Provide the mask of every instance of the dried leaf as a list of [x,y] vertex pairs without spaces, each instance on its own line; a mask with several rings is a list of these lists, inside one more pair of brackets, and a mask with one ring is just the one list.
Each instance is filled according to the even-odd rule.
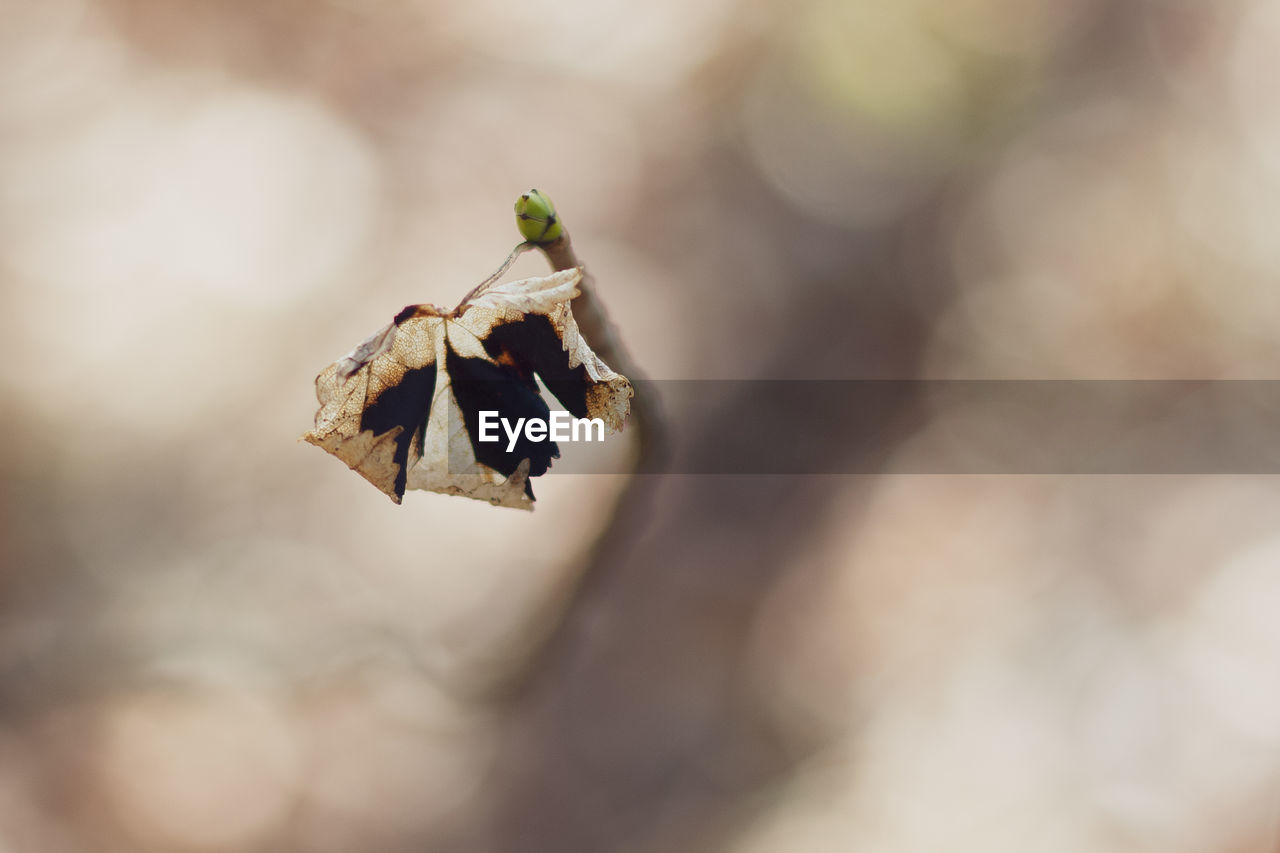
[[427,304],[407,306],[394,320],[326,369],[315,379],[319,406],[314,429],[302,437],[339,458],[400,504],[405,489],[419,489],[485,500],[496,505],[532,509],[534,498],[529,478],[543,474],[560,452],[555,442],[519,438],[509,453],[506,434],[496,443],[478,441],[480,411],[493,411],[513,424],[519,418],[549,419],[549,408],[538,391],[535,374],[574,418],[601,418],[609,432],[620,430],[629,412],[632,389],[628,379],[612,371],[582,339],[570,309],[582,273],[578,269],[492,286],[450,312]]

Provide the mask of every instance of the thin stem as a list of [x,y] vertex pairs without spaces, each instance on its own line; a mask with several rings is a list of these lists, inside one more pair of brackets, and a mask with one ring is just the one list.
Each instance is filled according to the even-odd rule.
[[535,248],[535,244],[526,241],[517,245],[512,251],[499,269],[466,294],[454,310],[456,312],[494,283],[509,270],[519,256],[525,252]]

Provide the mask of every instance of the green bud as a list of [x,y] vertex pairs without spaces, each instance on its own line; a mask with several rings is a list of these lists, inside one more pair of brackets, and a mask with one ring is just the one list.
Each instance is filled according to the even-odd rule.
[[548,196],[533,188],[521,196],[515,205],[518,229],[525,239],[533,243],[549,243],[560,237],[563,230],[552,203]]

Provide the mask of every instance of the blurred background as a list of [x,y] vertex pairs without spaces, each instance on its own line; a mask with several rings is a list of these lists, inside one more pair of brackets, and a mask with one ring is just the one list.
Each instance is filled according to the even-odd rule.
[[[1274,851],[1280,844],[1280,488],[1263,476],[905,476],[914,452],[977,414],[906,400],[920,428],[891,436],[889,451],[865,476],[545,476],[533,515],[417,492],[399,506],[299,438],[315,416],[313,376],[411,302],[453,303],[497,266],[517,239],[510,207],[531,186],[553,196],[634,360],[653,379],[1268,379],[1280,355],[1280,98],[1280,4],[1266,0],[929,0],[441,2],[434,0],[3,0],[0,44],[0,432],[0,851],[728,851],[735,853],[870,851]],[[665,411],[674,446],[689,460],[743,422],[782,444],[801,413],[728,393],[697,412]],[[816,429],[836,471],[863,451],[842,417]],[[541,274],[541,258],[525,256],[513,274]]]

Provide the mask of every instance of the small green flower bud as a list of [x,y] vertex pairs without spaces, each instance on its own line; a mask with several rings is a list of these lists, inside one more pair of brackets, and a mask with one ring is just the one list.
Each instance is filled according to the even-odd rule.
[[533,188],[521,196],[515,205],[518,229],[525,239],[533,243],[549,243],[560,237],[563,229],[555,212],[554,206],[548,196]]

